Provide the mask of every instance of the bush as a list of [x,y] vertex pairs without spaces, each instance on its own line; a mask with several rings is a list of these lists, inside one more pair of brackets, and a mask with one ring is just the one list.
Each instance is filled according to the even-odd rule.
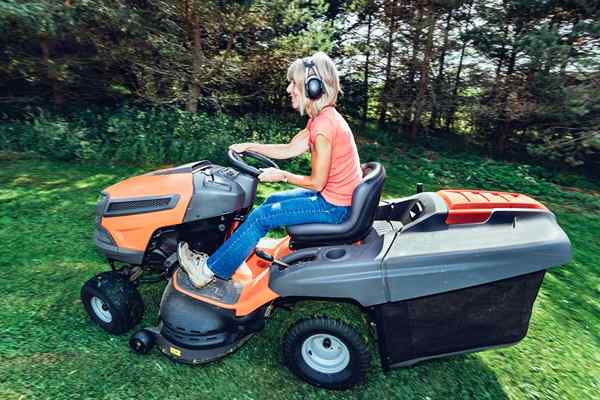
[[[236,117],[219,113],[188,113],[180,110],[167,108],[137,108],[126,106],[116,109],[89,109],[62,116],[41,112],[31,113],[24,120],[8,121],[0,126],[0,145],[3,149],[22,152],[35,152],[54,159],[69,160],[102,160],[144,164],[183,163],[207,158],[216,163],[226,163],[226,149],[232,143],[249,141],[266,142],[283,142],[290,139],[302,126],[302,122],[270,116],[246,116]],[[299,167],[306,167],[307,162],[304,158],[293,162]]]
[[5,149],[26,152],[32,151],[55,159],[66,160],[75,159],[91,159],[94,152],[94,143],[89,140],[87,131],[85,127],[78,126],[64,119],[51,116],[41,113],[37,118],[2,126],[0,130],[0,142]]

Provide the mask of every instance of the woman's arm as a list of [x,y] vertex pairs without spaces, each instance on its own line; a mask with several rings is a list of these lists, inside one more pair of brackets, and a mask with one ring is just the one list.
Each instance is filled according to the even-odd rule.
[[273,168],[267,168],[258,178],[264,182],[271,182],[286,181],[294,185],[316,191],[321,191],[327,183],[331,162],[332,146],[329,140],[324,134],[316,133],[314,150],[311,157],[311,176],[303,176],[280,170]]
[[308,150],[308,143],[309,131],[305,128],[296,134],[288,144],[270,144],[248,143],[235,144],[230,146],[230,149],[240,153],[247,150],[256,152],[274,159],[289,159],[300,155]]

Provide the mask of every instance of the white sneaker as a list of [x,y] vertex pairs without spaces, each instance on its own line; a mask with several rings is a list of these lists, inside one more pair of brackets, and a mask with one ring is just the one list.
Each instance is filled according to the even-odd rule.
[[198,253],[191,250],[187,242],[179,242],[177,253],[180,266],[185,270],[194,286],[201,288],[214,280],[214,274],[207,264],[209,256],[204,253]]

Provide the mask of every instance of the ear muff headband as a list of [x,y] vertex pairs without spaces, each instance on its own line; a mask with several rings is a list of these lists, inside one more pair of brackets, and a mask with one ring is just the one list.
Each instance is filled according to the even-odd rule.
[[314,100],[318,100],[326,92],[325,87],[321,79],[316,66],[310,57],[303,59],[303,63],[305,68],[305,94],[309,99]]

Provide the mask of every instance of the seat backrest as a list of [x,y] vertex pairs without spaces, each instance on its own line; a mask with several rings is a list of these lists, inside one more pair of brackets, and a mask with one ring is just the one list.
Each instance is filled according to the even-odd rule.
[[362,165],[363,175],[363,179],[353,192],[351,212],[349,216],[342,225],[348,224],[352,227],[349,234],[353,236],[357,235],[362,236],[361,239],[367,235],[369,230],[372,225],[382,192],[385,178],[385,169],[380,163],[374,162],[370,162]]
[[291,237],[291,243],[294,248],[306,247],[314,245],[319,245],[345,243],[351,243],[362,239],[368,235],[374,219],[382,192],[385,178],[385,170],[380,163],[370,162],[362,165],[363,179],[353,192],[351,211],[347,219],[342,224],[306,224],[291,226],[287,229]]

